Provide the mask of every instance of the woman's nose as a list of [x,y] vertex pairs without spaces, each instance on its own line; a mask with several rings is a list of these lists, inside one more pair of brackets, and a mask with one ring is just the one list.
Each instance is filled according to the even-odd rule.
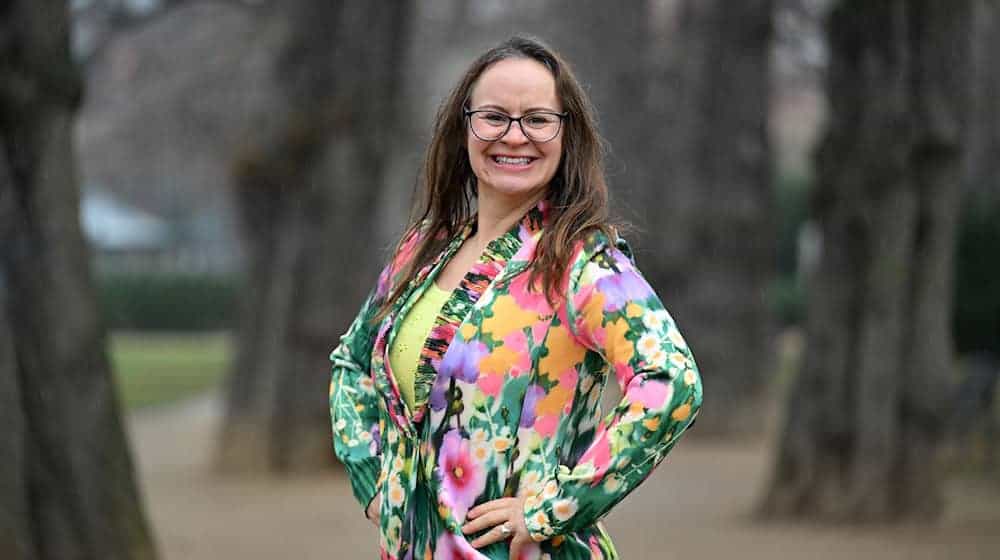
[[525,134],[520,121],[513,121],[507,132],[500,140],[506,143],[516,144],[520,144],[530,141]]

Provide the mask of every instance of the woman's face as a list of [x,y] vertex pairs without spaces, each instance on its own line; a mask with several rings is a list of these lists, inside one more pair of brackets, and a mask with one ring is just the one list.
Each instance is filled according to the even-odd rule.
[[[467,121],[467,149],[472,169],[477,178],[480,199],[489,194],[520,201],[535,197],[543,192],[558,169],[562,151],[562,126],[554,138],[545,142],[536,142],[526,137],[519,124],[513,121],[505,136],[491,142],[483,141],[470,131]],[[556,93],[554,78],[546,67],[532,59],[510,58],[494,63],[482,73],[473,88],[469,103],[470,111],[490,109],[516,118],[533,111],[561,112],[562,108]]]

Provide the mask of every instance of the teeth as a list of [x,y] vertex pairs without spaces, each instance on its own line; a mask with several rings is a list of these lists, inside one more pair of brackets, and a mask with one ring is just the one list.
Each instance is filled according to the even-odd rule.
[[526,157],[513,157],[495,156],[494,158],[498,163],[515,164],[527,164],[530,162],[530,158]]

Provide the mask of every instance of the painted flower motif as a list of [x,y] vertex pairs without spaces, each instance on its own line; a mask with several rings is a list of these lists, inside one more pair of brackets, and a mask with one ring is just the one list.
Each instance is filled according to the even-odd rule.
[[529,285],[530,272],[526,271],[514,277],[510,283],[509,293],[514,299],[518,306],[523,309],[532,310],[543,314],[552,311],[545,297],[538,278],[535,279],[534,286]]
[[683,349],[687,348],[686,342],[682,336],[677,328],[672,324],[667,331],[667,337],[675,347],[679,349]]
[[442,498],[451,509],[455,518],[460,522],[464,521],[466,513],[477,497],[484,491],[486,479],[484,465],[476,461],[471,451],[469,441],[463,438],[458,429],[452,429],[444,435],[438,460],[438,473],[442,486]]
[[649,366],[655,369],[662,369],[666,365],[667,357],[667,353],[661,349],[658,349],[650,355],[646,357],[646,361]]
[[536,411],[538,403],[546,394],[544,388],[536,384],[532,384],[526,391],[522,407],[519,425],[522,427],[530,427],[534,425],[536,418]]
[[490,352],[480,340],[469,343],[456,337],[445,354],[439,366],[437,376],[432,387],[429,397],[429,406],[436,411],[442,410],[447,406],[446,393],[451,380],[455,379],[469,383],[475,383],[479,375],[479,361]]
[[643,315],[642,320],[644,326],[654,332],[662,332],[666,318],[666,312],[661,309],[653,310],[648,308]]
[[439,536],[435,548],[433,560],[490,560],[480,553],[463,537],[452,533],[444,532]]
[[652,294],[650,288],[644,279],[633,270],[628,269],[616,274],[608,275],[597,280],[596,284],[597,290],[604,295],[604,310],[608,312],[620,310],[632,300],[644,300]]
[[639,339],[636,345],[638,351],[642,356],[648,360],[651,355],[658,350],[660,350],[660,341],[658,337],[651,333],[644,333]]
[[556,500],[553,504],[553,516],[559,521],[564,522],[571,518],[578,511],[578,502],[573,498],[563,498],[565,499]]

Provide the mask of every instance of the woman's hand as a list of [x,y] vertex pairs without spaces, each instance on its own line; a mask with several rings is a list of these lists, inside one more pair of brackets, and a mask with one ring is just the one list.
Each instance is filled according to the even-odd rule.
[[381,499],[381,493],[380,490],[370,502],[365,512],[366,517],[378,528],[379,523],[379,515]]
[[511,560],[517,560],[523,547],[532,542],[524,520],[524,504],[526,496],[511,498],[502,498],[481,504],[470,510],[467,515],[467,521],[462,528],[463,534],[471,534],[492,527],[489,531],[471,542],[472,547],[478,548],[510,538],[509,556]]

